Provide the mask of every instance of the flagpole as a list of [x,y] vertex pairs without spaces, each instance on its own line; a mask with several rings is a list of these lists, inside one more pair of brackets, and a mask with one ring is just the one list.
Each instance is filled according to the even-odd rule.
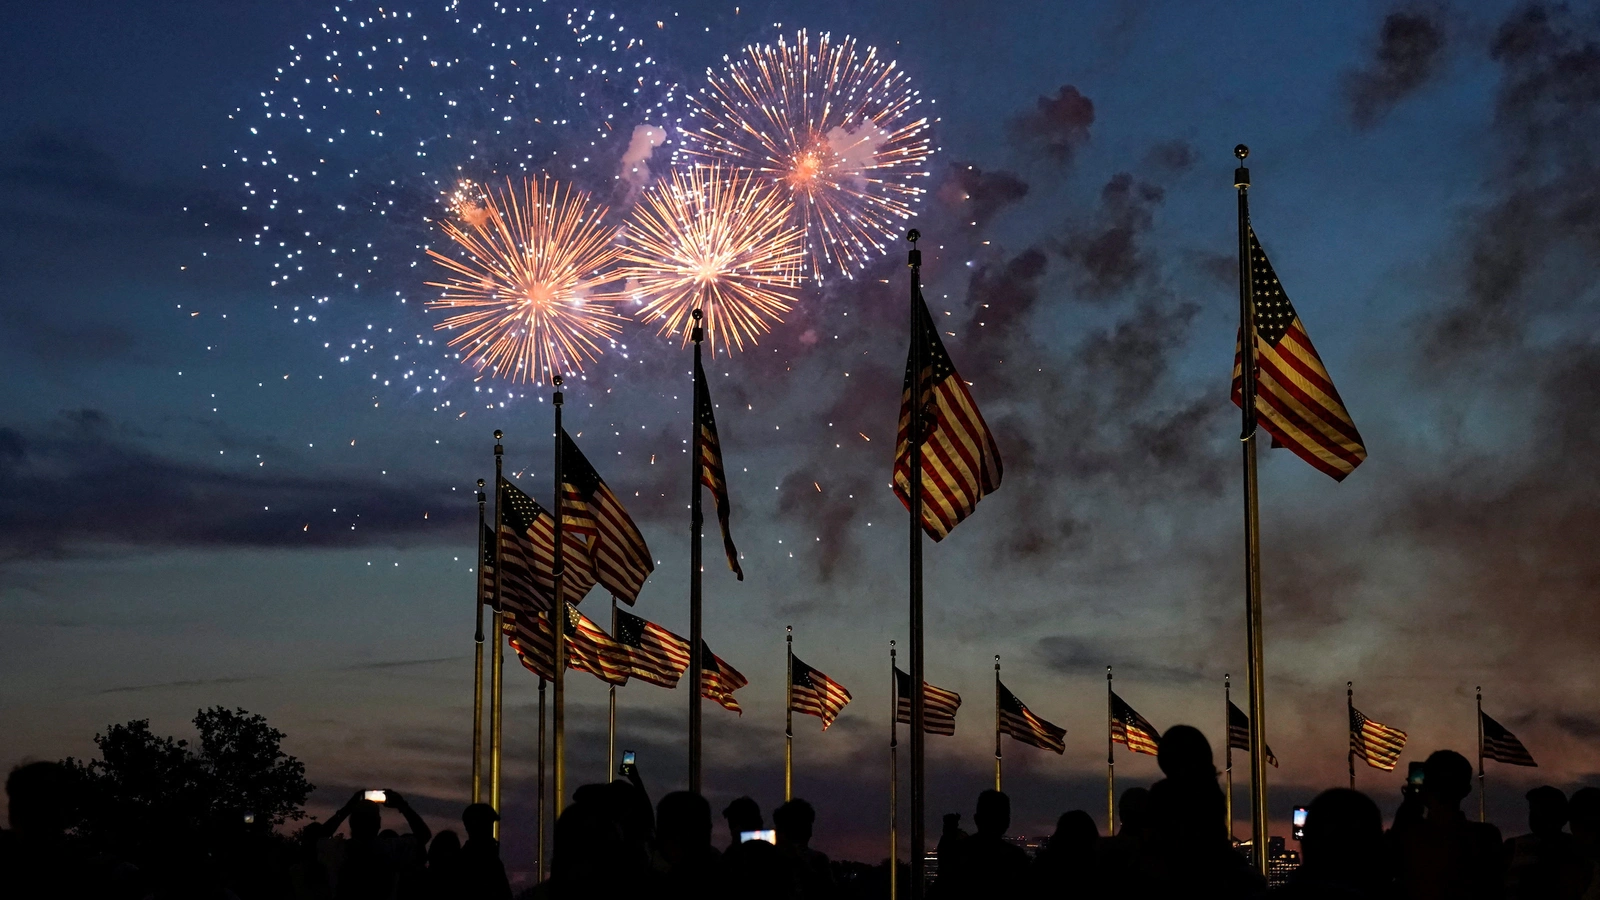
[[[609,782],[617,770],[615,758],[616,750],[616,684],[608,684],[608,741],[607,774],[604,779]],[[613,637],[617,634],[617,601],[616,594],[611,594],[611,621],[610,632]]]
[[[1347,749],[1347,763],[1350,789],[1355,790],[1355,766],[1354,735],[1350,734]],[[1353,699],[1353,682],[1347,681],[1347,732],[1354,720]]]
[[995,674],[995,788],[997,792],[1002,790],[1002,752],[1000,722],[1000,656],[996,654],[994,668]]
[[[497,429],[493,432],[496,443],[494,447],[496,482],[497,487],[494,510],[496,558],[493,604],[492,629],[495,640],[492,648],[490,730],[491,734],[490,785],[490,803],[497,813],[500,809],[501,777],[503,672],[504,616],[502,601],[502,579],[503,567],[499,562],[504,558],[501,546],[501,531],[503,520],[503,512],[501,500],[503,479],[503,432]],[[499,838],[499,819],[494,824],[494,837]]]
[[1226,819],[1230,843],[1234,838],[1233,799],[1233,767],[1231,737],[1231,714],[1232,710],[1231,697],[1231,675],[1225,672],[1225,707],[1224,728],[1226,788],[1225,797]]
[[792,743],[793,739],[792,722],[792,685],[793,665],[792,642],[792,626],[786,626],[786,733],[784,772],[784,792],[785,802],[792,800]]
[[563,591],[563,436],[562,411],[563,405],[562,376],[557,374],[552,377],[555,433],[553,540],[553,600],[551,614],[554,647],[553,672],[552,732],[554,763],[554,815],[558,819],[564,807],[565,792],[564,713],[564,671],[566,667],[565,633],[568,620]]
[[898,685],[895,640],[890,640],[891,679],[891,709],[890,772],[890,808],[889,829],[890,849],[889,890],[890,900],[897,900],[898,836],[897,827],[898,805]]
[[1235,183],[1238,195],[1241,361],[1241,392],[1244,496],[1246,598],[1250,707],[1249,752],[1251,756],[1252,843],[1255,866],[1264,877],[1268,874],[1267,846],[1269,825],[1266,796],[1264,654],[1259,546],[1256,421],[1256,326],[1250,256],[1248,197],[1249,170],[1242,165],[1249,151],[1242,143],[1234,148],[1241,165],[1236,168]]
[[547,744],[546,725],[546,680],[541,675],[538,686],[538,749],[537,772],[537,829],[536,868],[539,880],[544,880],[547,876],[545,865],[547,798],[546,779],[546,748]]
[[921,333],[920,252],[916,245],[921,233],[912,228],[906,235],[911,247],[907,255],[910,272],[909,328],[910,336],[909,365],[912,378],[907,431],[908,454],[907,488],[909,516],[909,588],[911,707],[910,740],[911,900],[922,900],[924,893],[924,736],[925,714],[922,548],[922,444],[924,427],[922,395],[923,377],[923,337]]
[[1478,764],[1479,823],[1485,822],[1485,783],[1484,760],[1484,739],[1481,686],[1476,686],[1477,710]]
[[703,524],[701,483],[703,444],[703,435],[700,414],[702,371],[701,346],[703,335],[701,310],[696,309],[691,312],[694,322],[692,337],[694,344],[694,383],[692,403],[691,474],[690,606],[691,650],[689,686],[689,791],[699,794],[702,786],[702,709],[701,705],[703,620],[702,615],[702,546]]
[[485,581],[482,569],[485,549],[483,535],[486,526],[485,511],[487,498],[484,491],[485,481],[478,478],[477,500],[479,516],[478,547],[476,570],[478,575],[475,593],[475,654],[473,701],[473,747],[471,793],[472,804],[481,802],[483,723],[484,705],[483,688],[484,637],[483,622],[484,591]]
[[1115,801],[1114,774],[1114,736],[1112,724],[1113,705],[1112,701],[1113,687],[1113,676],[1112,667],[1108,665],[1106,670],[1107,692],[1107,714],[1108,744],[1107,767],[1107,834],[1112,835],[1116,834],[1115,827],[1114,805]]

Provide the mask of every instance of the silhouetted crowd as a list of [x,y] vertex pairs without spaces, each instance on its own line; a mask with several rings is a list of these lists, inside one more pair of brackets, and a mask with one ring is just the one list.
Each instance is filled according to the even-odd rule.
[[[399,793],[387,791],[380,805],[359,791],[327,822],[310,824],[282,842],[272,862],[215,859],[214,876],[158,881],[117,860],[91,855],[75,842],[66,796],[70,783],[58,763],[34,763],[15,768],[6,783],[11,828],[0,834],[0,898],[305,898],[309,900],[512,900],[495,833],[498,814],[488,804],[472,804],[460,816],[465,842],[454,829],[435,834]],[[1340,788],[1324,792],[1310,805],[1301,846],[1304,861],[1270,897],[1311,900],[1600,900],[1600,788],[1584,787],[1570,798],[1548,785],[1528,792],[1529,833],[1503,841],[1496,827],[1470,820],[1460,806],[1471,790],[1472,768],[1462,755],[1443,749],[1428,757],[1421,785],[1410,785],[1387,833],[1378,806],[1361,792]],[[1232,841],[1211,748],[1199,730],[1178,725],[1163,735],[1158,760],[1164,777],[1152,786],[1122,793],[1116,834],[1101,836],[1091,815],[1078,809],[1062,814],[1049,841],[1032,857],[1009,839],[1010,799],[1002,792],[987,790],[978,796],[971,834],[960,829],[960,814],[945,815],[930,900],[1134,897],[1249,898],[1270,896],[1266,882]],[[827,900],[888,896],[887,868],[841,865],[811,847],[816,813],[805,800],[790,800],[773,811],[770,831],[755,800],[739,797],[722,811],[729,842],[716,850],[712,809],[705,797],[686,791],[668,793],[654,807],[636,773],[629,780],[581,786],[555,824],[549,877],[517,900],[557,900],[572,898]],[[383,828],[384,805],[401,813],[407,833]],[[907,867],[900,866],[900,893],[909,897]]]

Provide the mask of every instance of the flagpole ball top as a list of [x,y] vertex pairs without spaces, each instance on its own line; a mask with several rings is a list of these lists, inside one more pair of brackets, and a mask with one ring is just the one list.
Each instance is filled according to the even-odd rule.
[[1249,148],[1243,144],[1238,144],[1234,149],[1235,156],[1242,161],[1247,158],[1249,154]]
[[481,479],[477,479],[477,487],[482,488],[485,486],[485,480],[480,478]]
[[916,243],[920,238],[920,231],[916,229],[910,229],[907,234],[907,240],[912,243]]
[[563,377],[559,374],[555,374],[552,378],[552,384],[556,387],[560,387],[563,383]]
[[697,308],[691,311],[692,318],[698,323],[703,317],[702,311]]
[[503,432],[497,428],[494,432],[494,440],[498,441],[502,440],[503,436]]

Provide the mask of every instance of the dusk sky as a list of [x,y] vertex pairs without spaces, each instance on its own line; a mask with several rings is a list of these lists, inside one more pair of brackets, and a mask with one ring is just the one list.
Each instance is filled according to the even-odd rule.
[[[363,786],[402,790],[437,824],[457,816],[469,790],[476,479],[493,477],[493,430],[504,429],[507,473],[544,503],[551,493],[549,388],[479,380],[434,331],[435,182],[547,171],[593,192],[620,222],[635,191],[618,173],[634,126],[682,119],[685,99],[746,46],[806,30],[873,46],[907,72],[936,146],[912,224],[924,234],[926,297],[952,357],[993,429],[1005,466],[1003,484],[947,540],[927,548],[928,680],[964,696],[956,738],[928,738],[930,835],[944,810],[966,815],[992,776],[992,657],[1019,698],[1068,731],[1064,756],[1005,742],[1015,832],[1042,833],[1068,808],[1104,817],[1106,665],[1116,666],[1118,693],[1156,725],[1196,724],[1221,755],[1224,672],[1244,702],[1245,650],[1238,416],[1227,395],[1238,309],[1233,145],[1250,145],[1252,223],[1365,439],[1370,459],[1339,484],[1284,451],[1261,451],[1262,524],[1273,817],[1345,780],[1345,681],[1365,714],[1411,735],[1397,773],[1359,768],[1356,783],[1392,812],[1407,763],[1443,747],[1474,753],[1473,689],[1540,762],[1537,770],[1489,764],[1490,818],[1520,834],[1528,786],[1600,784],[1600,550],[1600,192],[1600,18],[1590,6],[1488,2],[1411,4],[656,2],[579,9],[574,21],[617,45],[603,57],[653,74],[639,96],[562,81],[551,55],[596,56],[561,3],[173,2],[32,4],[10,9],[0,47],[0,368],[0,762],[92,755],[95,731],[136,717],[184,737],[196,708],[221,704],[264,714],[306,765],[318,816]],[[885,855],[890,639],[906,643],[905,513],[888,486],[907,335],[905,246],[899,235],[856,277],[806,284],[795,310],[755,347],[708,362],[746,580],[735,582],[707,528],[706,640],[749,678],[742,718],[706,703],[706,788],[715,809],[748,792],[769,812],[782,795],[784,625],[794,625],[796,653],[855,694],[833,727],[796,716],[795,791],[819,807],[818,847],[874,863]],[[631,322],[619,343],[568,383],[566,425],[638,522],[658,563],[634,612],[687,635],[689,352]],[[636,683],[619,690],[619,747],[633,748],[654,796],[686,785],[686,693]],[[506,855],[514,872],[531,869],[536,681],[507,658]],[[574,673],[568,709],[572,785],[605,777],[605,685]],[[1155,760],[1117,750],[1119,787],[1157,779]],[[512,83],[515,109],[436,101]],[[286,94],[321,108],[286,122]],[[329,101],[327,71],[353,92]],[[583,609],[609,620],[599,589]],[[665,172],[672,141],[647,162]]]

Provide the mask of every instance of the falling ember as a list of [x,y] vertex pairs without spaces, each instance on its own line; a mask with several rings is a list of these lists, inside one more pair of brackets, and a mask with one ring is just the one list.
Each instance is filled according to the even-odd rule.
[[790,221],[790,202],[778,189],[762,183],[753,173],[702,165],[678,170],[645,190],[630,219],[618,277],[627,278],[627,293],[643,303],[638,315],[643,322],[660,321],[660,334],[678,334],[686,344],[692,337],[691,311],[703,310],[705,335],[714,356],[718,347],[742,350],[746,341],[753,344],[792,308],[801,260],[801,229]]
[[933,149],[928,136],[929,119],[918,107],[924,102],[896,62],[883,60],[874,46],[859,50],[851,37],[834,44],[826,33],[814,41],[802,30],[794,43],[747,47],[723,75],[709,74],[709,87],[691,96],[696,121],[684,130],[684,149],[692,155],[757,172],[765,182],[782,187],[792,199],[794,220],[804,228],[805,250],[814,277],[822,278],[825,262],[848,277],[884,250],[924,190],[913,185],[928,174],[925,164]]
[[604,225],[605,207],[590,204],[589,194],[547,177],[527,179],[519,189],[508,180],[505,190],[483,189],[475,202],[463,201],[471,216],[456,212],[462,222],[444,221],[440,227],[465,255],[461,259],[428,249],[427,255],[451,273],[445,282],[426,282],[445,291],[441,297],[427,303],[429,309],[464,310],[435,325],[435,329],[460,330],[448,343],[460,349],[463,359],[495,376],[515,381],[542,383],[552,374],[583,370],[583,361],[598,359],[602,343],[619,334],[623,317],[613,310],[620,296],[601,289],[615,278],[602,272],[619,256],[610,230]]

